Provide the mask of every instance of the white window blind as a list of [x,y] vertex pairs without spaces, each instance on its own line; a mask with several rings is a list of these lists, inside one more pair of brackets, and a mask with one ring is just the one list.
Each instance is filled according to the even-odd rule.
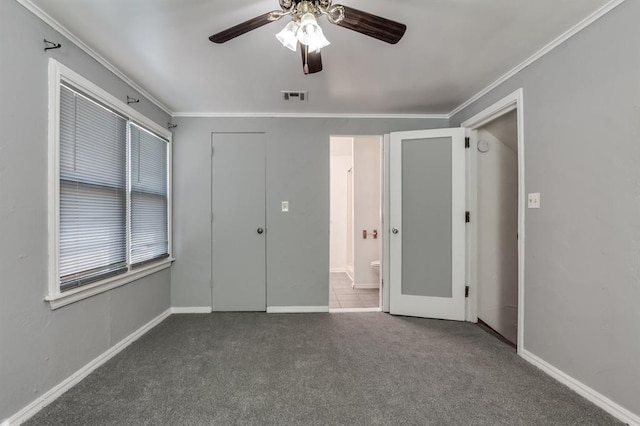
[[59,205],[59,275],[61,291],[87,284],[127,271],[127,231],[126,227],[127,173],[127,120],[86,97],[71,87],[60,85],[60,182]]
[[168,163],[167,159],[169,142],[132,123],[130,127],[131,170],[131,193],[130,197],[131,209],[131,248],[130,261],[133,267],[168,256]]

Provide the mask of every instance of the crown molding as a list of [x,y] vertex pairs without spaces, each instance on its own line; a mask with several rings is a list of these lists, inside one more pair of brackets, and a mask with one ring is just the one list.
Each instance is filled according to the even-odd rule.
[[155,105],[169,115],[172,115],[172,111],[165,105],[134,81],[103,57],[76,36],[70,31],[36,5],[30,0],[15,0],[20,4],[43,21],[69,40],[95,60],[137,91]]
[[370,114],[348,113],[276,113],[272,112],[260,113],[241,112],[231,113],[209,112],[177,112],[172,114],[172,118],[336,118],[359,119],[386,119],[390,118],[395,119],[449,119],[449,114]]
[[503,83],[556,48],[575,35],[599,19],[624,2],[626,0],[612,0],[607,3],[587,17],[549,43],[527,59],[509,71],[498,79],[463,103],[448,114],[449,118],[451,118],[478,100]]

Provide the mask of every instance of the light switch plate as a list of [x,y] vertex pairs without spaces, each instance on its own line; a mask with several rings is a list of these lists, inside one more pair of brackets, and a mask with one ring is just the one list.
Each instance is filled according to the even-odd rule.
[[540,208],[540,193],[529,193],[528,196],[528,208],[532,209],[536,209]]
[[287,201],[282,201],[281,206],[281,211],[284,212],[289,212],[289,202]]

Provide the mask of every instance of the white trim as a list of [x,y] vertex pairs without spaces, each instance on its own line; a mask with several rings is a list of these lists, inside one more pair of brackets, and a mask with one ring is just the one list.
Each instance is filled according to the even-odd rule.
[[461,127],[471,128],[472,130],[477,129],[507,113],[517,108],[518,106],[518,101],[523,95],[523,89],[521,88],[501,99],[467,120],[461,124]]
[[208,306],[203,306],[205,307],[172,307],[171,309],[171,313],[174,314],[208,314],[212,313],[212,308]]
[[273,313],[277,314],[284,313],[329,313],[329,306],[269,306],[265,309],[267,313]]
[[330,273],[346,273],[346,268],[331,268],[330,271]]
[[52,310],[65,306],[124,285],[160,271],[169,268],[174,260],[173,258],[167,258],[160,262],[135,269],[127,273],[103,280],[99,282],[80,287],[63,292],[52,292],[43,299],[49,303]]
[[107,69],[113,73],[119,78],[138,92],[148,100],[166,113],[172,116],[172,111],[165,105],[151,94],[121,71],[115,66],[82,41],[70,31],[58,22],[36,5],[30,0],[15,0],[20,4],[55,30],[65,37]]
[[59,292],[59,222],[59,186],[60,166],[59,162],[60,116],[60,69],[56,66],[57,62],[49,61],[48,69],[48,99],[49,103],[48,114],[48,194],[47,202],[48,212],[48,294],[54,294]]
[[[475,291],[475,286],[470,283],[475,283],[475,278],[477,275],[477,263],[473,256],[477,251],[477,244],[478,232],[473,223],[470,222],[465,225],[465,238],[466,242],[465,251],[465,282],[469,289],[468,297],[465,300],[465,320],[471,322],[477,323],[477,291]],[[476,181],[477,169],[476,160],[477,152],[473,149],[465,149],[466,187],[466,210],[477,217],[477,198]],[[474,147],[476,143],[477,131],[470,131],[467,128],[466,135],[469,140],[469,148]]]
[[353,269],[348,266],[347,267],[345,270],[345,274],[346,273],[348,277],[352,282],[353,284],[354,278],[354,273]]
[[289,113],[267,112],[231,112],[227,113],[219,112],[174,112],[171,117],[186,118],[341,118],[364,119],[385,119],[389,118],[400,119],[438,119],[449,120],[450,114],[373,114],[351,113]]
[[640,416],[621,406],[607,397],[545,361],[527,350],[520,350],[521,357],[538,368],[559,382],[565,385],[586,399],[618,419],[630,425],[640,425]]
[[[518,354],[524,349],[524,313],[525,279],[524,271],[525,267],[525,220],[526,212],[525,197],[525,160],[524,153],[525,149],[524,128],[524,93],[522,87],[487,108],[461,124],[461,127],[474,131],[491,121],[515,109],[517,113],[518,181],[518,325],[517,342]],[[467,321],[477,322],[477,305],[478,301],[477,288],[477,227],[473,221],[469,225],[470,230],[468,250],[469,254],[468,267],[470,293],[467,309]],[[471,184],[468,189],[468,209],[475,217],[478,210],[477,197],[477,152],[471,148],[468,170],[468,178]]]
[[331,308],[329,309],[329,313],[351,313],[372,312],[382,312],[382,308],[380,307],[376,307],[374,308]]
[[390,240],[390,221],[389,186],[390,164],[389,160],[390,144],[390,134],[388,133],[383,135],[382,175],[383,175],[382,192],[383,196],[382,217],[382,249],[380,277],[381,297],[381,306],[383,312],[389,312],[389,303],[390,293],[389,289],[390,277],[389,270],[390,260],[389,256]]
[[607,3],[577,24],[556,38],[534,54],[473,96],[449,113],[449,118],[451,118],[478,100],[503,83],[530,65],[538,60],[593,23],[624,2],[624,0],[612,0]]
[[167,159],[167,195],[168,211],[167,215],[168,233],[168,247],[168,253],[170,258],[173,258],[173,133],[169,130]]
[[357,283],[359,284],[353,283],[352,286],[353,289],[379,289],[380,286],[379,283]]
[[171,314],[171,310],[169,308],[158,316],[122,340],[111,347],[106,351],[42,395],[2,423],[10,425],[19,425],[26,421],[82,380],[95,370],[104,364],[131,344],[165,319]]

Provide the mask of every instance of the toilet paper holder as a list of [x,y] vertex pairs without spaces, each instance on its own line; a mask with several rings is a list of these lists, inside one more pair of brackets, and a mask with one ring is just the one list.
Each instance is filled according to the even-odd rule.
[[378,232],[375,228],[371,233],[368,233],[366,229],[362,231],[363,239],[368,239],[366,238],[370,235],[374,238],[372,239],[377,239],[378,237]]

